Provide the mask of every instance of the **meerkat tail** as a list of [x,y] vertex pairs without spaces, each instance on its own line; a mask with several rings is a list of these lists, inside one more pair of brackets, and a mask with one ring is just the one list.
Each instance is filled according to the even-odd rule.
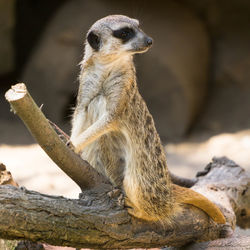
[[198,208],[199,208],[209,215],[214,221],[220,224],[225,224],[226,222],[224,215],[222,213],[218,207],[204,196],[198,193],[191,189],[182,187],[177,185],[173,184],[173,191],[175,198],[178,203],[190,204]]

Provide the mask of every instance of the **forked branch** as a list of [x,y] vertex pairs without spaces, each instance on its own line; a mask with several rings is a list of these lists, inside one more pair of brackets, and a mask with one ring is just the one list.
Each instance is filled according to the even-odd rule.
[[54,162],[83,190],[88,189],[107,181],[107,180],[90,166],[88,162],[87,162],[82,159],[65,145],[65,144],[60,138],[51,126],[46,118],[34,101],[28,92],[24,83],[20,83],[15,85],[11,89],[6,92],[5,96],[8,102],[10,103],[12,111],[20,117],[32,135],[43,149]]

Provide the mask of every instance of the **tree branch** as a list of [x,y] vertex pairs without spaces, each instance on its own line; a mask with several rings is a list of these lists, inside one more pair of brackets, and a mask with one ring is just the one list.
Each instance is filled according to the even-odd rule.
[[[62,197],[50,196],[9,186],[0,186],[0,238],[17,239],[27,239],[33,241],[46,242],[53,245],[69,246],[81,248],[132,248],[141,247],[145,248],[160,247],[165,245],[179,247],[192,242],[213,240],[231,235],[235,226],[236,216],[249,222],[243,226],[249,227],[250,215],[249,211],[250,203],[250,176],[242,168],[225,158],[214,159],[210,165],[210,169],[206,175],[199,177],[197,182],[192,188],[214,201],[221,209],[227,220],[227,225],[216,224],[202,211],[192,206],[184,206],[182,212],[175,220],[174,226],[170,228],[166,225],[145,222],[129,216],[125,208],[118,205],[118,197],[111,199],[108,194],[110,186],[103,184],[98,188],[84,191],[79,200],[67,199]],[[236,211],[247,211],[244,215]]]
[[[24,84],[16,84],[6,94],[6,98],[9,102],[14,112],[18,114],[40,145],[56,164],[84,190],[79,200],[75,200],[41,194],[23,189],[7,186],[0,186],[0,237],[10,239],[27,239],[33,241],[41,241],[56,245],[97,248],[112,248],[157,247],[166,245],[175,246],[182,246],[191,242],[212,240],[231,235],[235,226],[236,216],[238,225],[244,228],[250,227],[250,175],[233,162],[225,158],[214,159],[195,180],[185,180],[175,176],[171,176],[174,182],[192,187],[195,191],[201,193],[220,207],[227,221],[225,225],[219,225],[214,222],[202,211],[192,206],[183,205],[182,212],[176,217],[173,226],[141,221],[128,215],[127,211],[120,203],[119,193],[116,197],[110,198],[110,185],[106,179],[95,171],[87,162],[83,160],[65,145],[48,122],[29,94]],[[11,180],[7,172],[4,174]],[[6,183],[4,178],[2,183]]]
[[109,182],[93,168],[92,168],[89,163],[76,154],[66,146],[56,133],[49,123],[46,118],[30,96],[26,88],[25,84],[21,83],[14,85],[11,89],[6,92],[5,96],[6,100],[10,103],[12,109],[22,120],[32,135],[43,149],[56,164],[83,190],[91,188],[102,183]]
[[174,174],[170,172],[171,181],[175,184],[180,186],[189,188],[193,186],[197,181],[197,179],[190,179],[181,177]]

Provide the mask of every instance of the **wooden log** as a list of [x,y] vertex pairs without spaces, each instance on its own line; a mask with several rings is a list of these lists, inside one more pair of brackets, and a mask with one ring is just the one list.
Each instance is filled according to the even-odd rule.
[[91,190],[87,190],[82,193],[80,199],[76,200],[55,196],[51,196],[10,186],[0,186],[0,237],[10,239],[25,239],[44,242],[54,245],[68,246],[82,248],[134,248],[139,247],[144,248],[168,246],[179,247],[192,242],[209,241],[222,237],[232,236],[236,221],[243,215],[237,212],[244,210],[244,220],[249,222],[243,225],[249,228],[250,186],[250,175],[236,164],[225,158],[214,158],[207,168],[206,174],[199,177],[197,182],[192,188],[213,200],[221,209],[228,223],[224,225],[219,225],[215,223],[202,211],[192,206],[184,206],[182,213],[176,218],[174,227],[155,223],[151,224],[131,217],[123,206],[118,204],[119,195],[111,199],[108,194],[110,186],[103,184]]

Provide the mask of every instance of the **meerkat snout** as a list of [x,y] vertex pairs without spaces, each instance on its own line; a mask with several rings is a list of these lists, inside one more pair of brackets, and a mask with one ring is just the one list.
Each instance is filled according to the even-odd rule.
[[132,50],[132,52],[137,53],[143,53],[147,51],[152,45],[153,44],[153,40],[150,36],[149,38],[144,32],[140,41],[139,36],[137,40],[134,44],[133,43],[134,47]]
[[145,40],[146,43],[149,47],[152,46],[153,42],[153,39],[151,37],[147,37]]

